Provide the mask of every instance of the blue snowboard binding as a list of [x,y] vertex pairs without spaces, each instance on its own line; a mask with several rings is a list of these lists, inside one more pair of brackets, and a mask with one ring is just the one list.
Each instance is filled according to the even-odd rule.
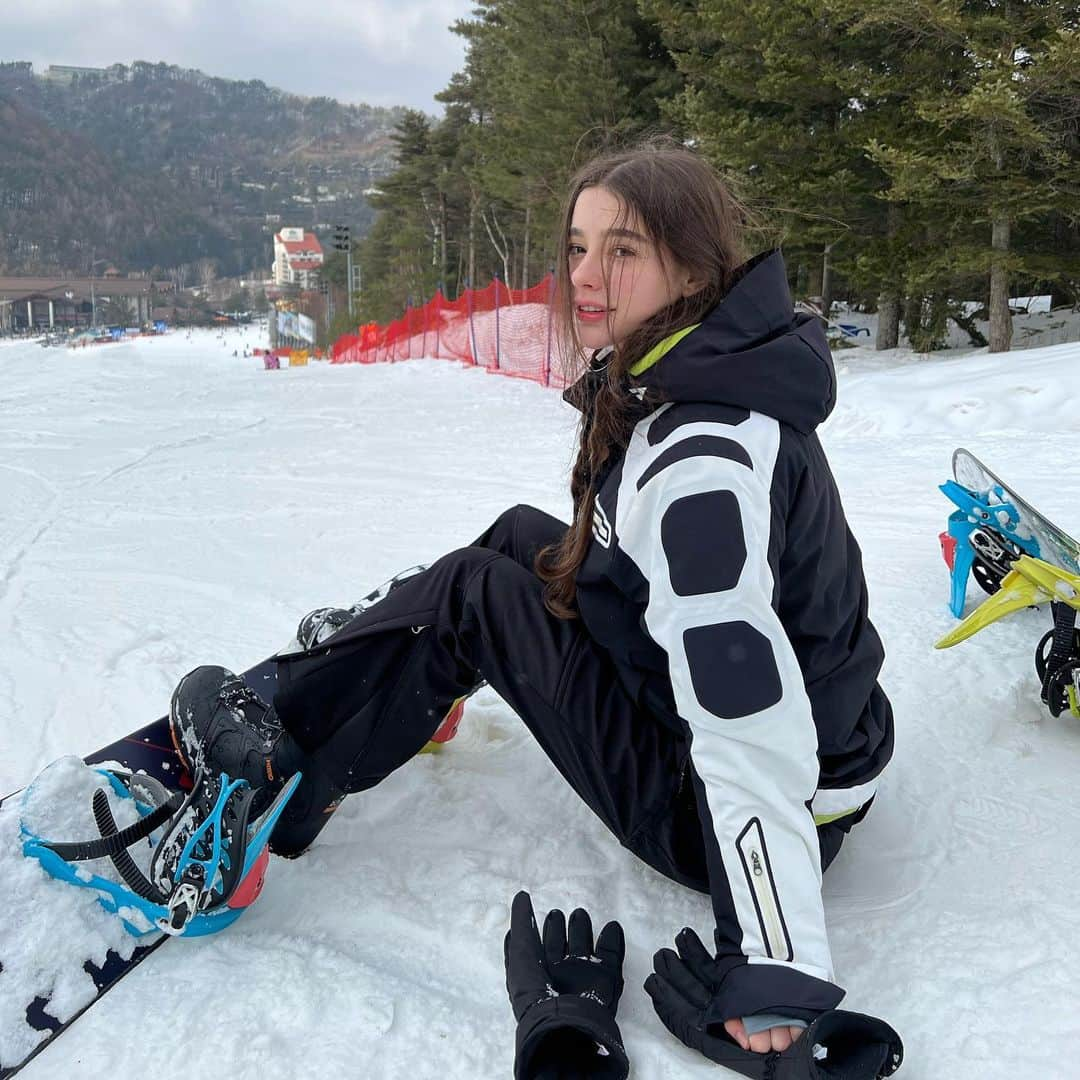
[[[265,812],[252,822],[251,805],[256,792],[247,781],[200,771],[189,794],[171,792],[151,776],[98,767],[115,796],[134,800],[140,820],[123,830],[118,830],[105,788],[99,786],[92,795],[92,811],[101,837],[85,841],[63,842],[39,837],[22,822],[23,854],[37,859],[49,874],[73,885],[98,890],[101,906],[119,917],[130,934],[140,936],[158,931],[174,936],[200,936],[216,932],[233,923],[260,894],[269,857],[268,840],[276,822],[301,779],[300,773],[291,777]],[[81,869],[78,863],[109,857],[124,884]],[[152,847],[148,874],[140,870],[129,850],[140,843]],[[33,783],[23,792],[24,808],[33,797]]]
[[979,493],[950,479],[939,488],[958,508],[949,517],[947,530],[939,535],[943,557],[951,573],[950,609],[956,618],[962,618],[969,576],[973,576],[985,593],[992,594],[1000,588],[1001,581],[1022,553],[1040,558],[1039,542],[1021,523],[1019,511],[1002,487],[993,487],[987,492]]

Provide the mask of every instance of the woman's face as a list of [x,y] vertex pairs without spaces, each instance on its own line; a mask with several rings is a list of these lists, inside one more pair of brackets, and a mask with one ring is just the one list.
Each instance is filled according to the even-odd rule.
[[606,187],[595,186],[582,189],[574,206],[569,238],[569,277],[572,288],[573,313],[581,345],[590,350],[618,344],[652,315],[682,296],[689,295],[697,289],[687,272],[669,258],[666,272],[655,243],[646,236],[635,215],[625,214],[618,198]]

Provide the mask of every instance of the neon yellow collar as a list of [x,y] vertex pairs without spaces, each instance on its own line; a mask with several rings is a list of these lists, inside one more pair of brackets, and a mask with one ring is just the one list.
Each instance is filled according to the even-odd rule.
[[668,352],[686,336],[702,324],[698,323],[684,328],[663,339],[641,358],[630,367],[629,372],[631,376],[639,376],[659,362]]

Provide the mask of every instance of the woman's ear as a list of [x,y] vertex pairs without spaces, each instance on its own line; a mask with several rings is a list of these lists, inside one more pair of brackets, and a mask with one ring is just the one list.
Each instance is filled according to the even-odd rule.
[[705,280],[696,276],[692,276],[689,272],[685,272],[680,282],[680,298],[686,298],[692,296],[701,290],[706,284]]

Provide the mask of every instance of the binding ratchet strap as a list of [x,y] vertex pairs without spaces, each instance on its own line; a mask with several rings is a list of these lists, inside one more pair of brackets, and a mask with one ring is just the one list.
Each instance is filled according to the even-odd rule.
[[1075,715],[1080,715],[1080,656],[1077,652],[1076,623],[1076,610],[1067,603],[1054,601],[1051,605],[1054,617],[1054,628],[1050,635],[1050,650],[1043,663],[1041,697],[1053,716],[1057,717],[1067,708]]
[[156,903],[164,903],[167,899],[164,893],[147,878],[132,859],[128,849],[134,844],[149,837],[154,831],[168,822],[184,803],[186,797],[181,793],[171,793],[156,779],[143,775],[136,779],[130,773],[110,769],[110,774],[125,785],[134,797],[133,787],[142,787],[155,807],[123,831],[117,828],[105,790],[99,787],[92,795],[92,810],[100,835],[100,839],[75,842],[61,842],[38,840],[40,844],[68,862],[88,861],[108,857],[127,886],[139,896]]
[[[101,839],[75,842],[38,841],[42,846],[51,850],[68,862],[86,861],[106,857],[113,858],[121,852],[125,853],[131,845],[145,838],[170,819],[183,803],[184,797],[182,793],[168,795],[163,786],[152,781],[167,799],[136,823],[121,831],[117,831],[104,789],[96,789],[93,798],[93,809],[100,831],[102,823],[98,808],[103,804],[112,828],[111,834],[102,829]],[[116,776],[129,786],[130,775],[112,771]],[[144,785],[149,778],[139,778]]]
[[1062,666],[1075,659],[1074,648],[1074,639],[1076,620],[1076,610],[1064,603],[1053,602],[1051,606],[1054,618],[1054,625],[1051,649],[1046,661],[1046,674],[1047,678],[1058,671]]
[[[252,808],[257,792],[246,780],[198,771],[189,794],[175,793],[151,776],[95,766],[95,770],[108,780],[113,795],[134,800],[140,819],[128,828],[118,830],[108,788],[95,787],[90,801],[99,837],[77,842],[55,841],[38,836],[21,822],[23,854],[39,861],[48,874],[71,885],[96,891],[103,908],[119,917],[128,931],[137,937],[158,930],[173,935],[199,936],[219,931],[233,922],[259,896],[269,857],[268,841],[286,803],[301,780],[299,772],[288,780],[267,808],[253,821]],[[123,883],[93,871],[82,863],[109,858]],[[150,848],[149,870],[144,872],[132,856],[136,847]]]

